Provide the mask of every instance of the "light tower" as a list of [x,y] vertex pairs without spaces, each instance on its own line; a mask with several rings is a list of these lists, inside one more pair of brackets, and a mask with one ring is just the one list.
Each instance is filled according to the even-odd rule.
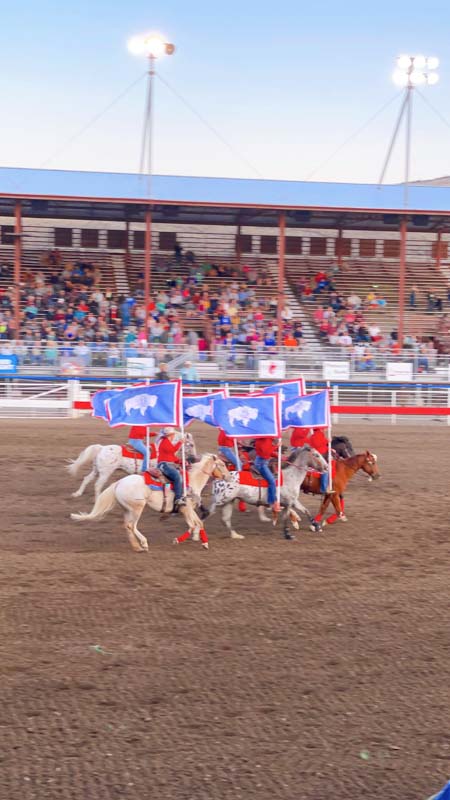
[[433,85],[438,82],[439,76],[436,70],[439,65],[439,59],[435,57],[400,55],[396,61],[396,68],[392,76],[394,83],[399,86],[405,88],[399,114],[395,126],[379,181],[379,185],[383,184],[384,177],[390,161],[393,150],[401,125],[404,116],[406,116],[406,138],[404,184],[404,207],[408,207],[408,199],[410,168],[411,142],[412,114],[413,92],[415,88],[425,84]]
[[[140,171],[142,175],[147,174],[147,197],[150,202],[152,193],[153,113],[154,80],[156,60],[165,55],[172,55],[175,50],[175,46],[167,41],[165,37],[158,33],[148,33],[132,37],[128,42],[128,49],[134,55],[148,57],[148,70],[147,93],[143,129],[141,150]],[[148,341],[150,311],[149,313],[151,285],[151,254],[152,222],[151,205],[149,202],[145,214],[145,244],[144,279],[145,329]]]

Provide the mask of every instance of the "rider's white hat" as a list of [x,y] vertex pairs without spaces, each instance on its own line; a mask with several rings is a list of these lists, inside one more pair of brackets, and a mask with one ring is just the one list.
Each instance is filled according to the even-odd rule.
[[161,435],[164,436],[168,436],[176,433],[176,431],[174,428],[166,427],[161,430]]

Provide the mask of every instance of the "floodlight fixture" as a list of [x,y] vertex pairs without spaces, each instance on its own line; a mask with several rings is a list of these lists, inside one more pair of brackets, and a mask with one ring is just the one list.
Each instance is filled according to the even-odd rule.
[[411,88],[425,84],[434,85],[439,81],[439,75],[435,71],[439,65],[439,59],[433,56],[429,57],[418,55],[412,56],[403,54],[396,58],[396,68],[392,76],[394,83],[400,87]]
[[175,46],[171,43],[167,42],[165,37],[161,34],[155,32],[133,36],[128,42],[128,50],[134,55],[147,57],[151,59],[159,58],[164,55],[172,55],[175,50]]

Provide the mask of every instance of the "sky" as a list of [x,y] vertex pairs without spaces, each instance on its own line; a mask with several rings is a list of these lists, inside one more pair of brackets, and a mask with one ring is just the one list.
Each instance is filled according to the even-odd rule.
[[[133,34],[158,30],[177,46],[175,54],[158,61],[154,111],[154,173],[165,174],[363,182],[377,183],[400,107],[401,94],[391,81],[395,58],[400,53],[435,55],[441,59],[439,84],[420,91],[448,122],[447,126],[419,95],[414,96],[411,178],[424,179],[450,174],[450,62],[449,53],[450,7],[448,0],[376,0],[327,0],[306,3],[302,0],[228,0],[222,3],[208,0],[26,0],[23,4],[0,0],[0,105],[2,112],[0,159],[1,166],[128,172],[139,171],[145,92],[145,61],[128,53],[126,42]],[[404,174],[404,135],[402,131],[385,181],[400,182]]]

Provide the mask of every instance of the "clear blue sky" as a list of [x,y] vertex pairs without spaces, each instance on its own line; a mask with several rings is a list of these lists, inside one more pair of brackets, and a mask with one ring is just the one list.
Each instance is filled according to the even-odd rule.
[[[163,84],[157,84],[154,169],[158,173],[254,177],[244,159],[252,163],[260,174],[268,178],[304,179],[397,92],[390,79],[395,56],[402,51],[441,57],[440,84],[423,90],[432,103],[450,120],[450,64],[449,60],[450,2],[415,0],[325,0],[306,3],[301,0],[228,0],[224,3],[200,0],[28,0],[22,4],[1,2],[0,51],[0,95],[2,114],[0,163],[4,166],[48,167],[110,171],[138,171],[145,84],[141,82],[70,146],[67,140],[145,71],[145,63],[127,52],[126,38],[141,31],[159,30],[175,43],[178,51],[158,64],[162,76],[223,135],[242,158],[230,152]],[[364,131],[315,174],[315,179],[376,182],[400,104],[399,97]],[[412,177],[421,179],[450,173],[450,130],[417,97],[414,114]],[[387,181],[401,180],[403,172],[403,140],[395,154]]]

